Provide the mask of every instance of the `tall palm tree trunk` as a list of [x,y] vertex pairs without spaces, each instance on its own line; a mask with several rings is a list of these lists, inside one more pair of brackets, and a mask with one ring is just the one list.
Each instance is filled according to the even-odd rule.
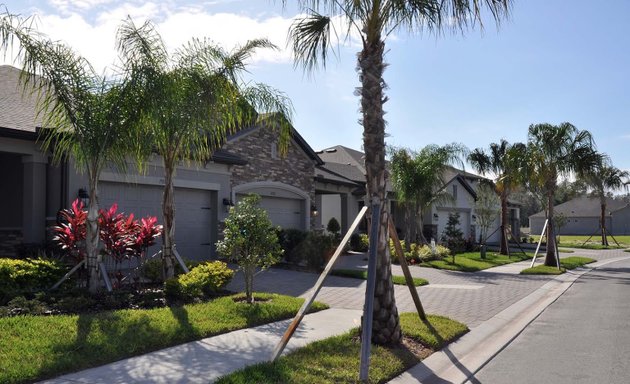
[[381,208],[380,225],[377,247],[376,282],[373,317],[372,342],[383,345],[400,343],[402,337],[394,294],[394,289],[391,277],[391,265],[388,253],[388,225],[389,215],[386,198],[386,183],[387,177],[385,165],[385,125],[383,107],[386,98],[383,94],[384,82],[382,75],[385,67],[383,61],[385,44],[378,33],[365,33],[368,37],[361,52],[358,56],[358,68],[361,85],[361,107],[363,119],[364,135],[365,162],[367,183],[367,191],[372,204],[379,203]]
[[99,290],[100,282],[98,271],[98,263],[102,260],[98,250],[98,242],[99,238],[98,223],[98,202],[97,198],[98,194],[98,179],[97,172],[93,170],[88,170],[89,184],[89,194],[88,213],[86,227],[86,253],[88,273],[88,289],[92,294]]
[[163,247],[162,251],[163,269],[164,277],[167,279],[174,276],[174,258],[173,251],[175,227],[174,218],[174,192],[173,181],[175,162],[174,160],[165,158],[164,162],[165,176],[165,185],[162,206],[164,223],[163,224]]
[[557,267],[558,266],[555,255],[555,227],[553,221],[553,207],[554,191],[550,191],[547,196],[548,204],[548,221],[546,237],[547,237],[546,254],[545,261],[544,265]]
[[500,195],[501,201],[501,222],[500,251],[500,255],[508,255],[508,249],[507,245],[508,245],[507,239],[506,232],[508,221],[508,203],[507,194],[504,188]]
[[601,197],[600,200],[601,213],[600,218],[600,225],[601,233],[602,245],[604,246],[608,246],[609,244],[607,239],[606,224],[606,218],[605,214],[606,210],[606,206],[607,206],[605,197]]

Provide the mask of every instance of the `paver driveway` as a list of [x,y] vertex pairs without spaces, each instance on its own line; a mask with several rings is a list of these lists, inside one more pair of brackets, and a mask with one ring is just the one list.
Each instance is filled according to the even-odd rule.
[[[421,277],[429,280],[430,285],[417,288],[426,312],[448,316],[473,328],[543,285],[554,277],[546,276],[523,276],[513,273],[496,272],[492,269],[473,273],[447,271],[411,266],[413,277]],[[296,296],[306,296],[318,278],[317,274],[278,269],[272,269],[259,273],[254,279],[254,290],[259,291],[273,292]],[[365,284],[364,280],[333,276],[329,276],[316,299],[336,308],[362,309],[364,300]],[[572,254],[565,254],[560,257],[581,256],[592,257],[599,260],[629,255],[619,250],[596,251],[590,250],[577,250]],[[400,312],[416,311],[413,302],[406,286],[395,286],[397,304]],[[366,268],[367,262],[364,254],[343,256],[336,263],[335,268]],[[242,291],[244,286],[242,276],[239,272],[227,288],[236,291]],[[394,274],[402,275],[401,267],[394,265],[392,269]],[[499,267],[497,271],[506,270]]]

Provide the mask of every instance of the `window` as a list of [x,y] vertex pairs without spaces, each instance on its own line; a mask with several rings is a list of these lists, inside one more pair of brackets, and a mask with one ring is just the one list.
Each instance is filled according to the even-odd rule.
[[457,185],[453,184],[455,185],[452,185],[452,195],[455,200],[457,200]]

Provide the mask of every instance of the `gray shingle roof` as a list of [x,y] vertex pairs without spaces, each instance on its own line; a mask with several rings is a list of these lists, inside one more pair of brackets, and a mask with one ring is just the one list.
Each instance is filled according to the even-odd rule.
[[351,165],[358,168],[361,175],[365,175],[364,158],[364,153],[341,145],[337,145],[317,152],[320,158],[326,163],[331,163]]
[[[601,210],[599,198],[591,197],[578,197],[554,207],[554,213],[556,214],[560,213],[568,217],[599,217],[601,213]],[[606,214],[619,210],[628,206],[630,203],[617,199],[607,198],[607,203]],[[532,218],[539,217],[545,218],[545,212],[542,211],[528,217]]]
[[36,95],[30,95],[27,91],[24,95],[23,88],[19,83],[20,69],[7,65],[2,65],[0,68],[0,128],[4,128],[30,132],[35,132],[37,127],[41,126],[41,119],[34,117],[37,115],[36,100]]

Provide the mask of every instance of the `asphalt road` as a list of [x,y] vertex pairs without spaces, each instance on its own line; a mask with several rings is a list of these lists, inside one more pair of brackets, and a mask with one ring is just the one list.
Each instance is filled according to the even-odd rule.
[[590,383],[623,384],[630,383],[630,259],[609,264],[585,274],[554,303],[550,306],[502,351],[484,366],[469,383],[499,384],[538,383]]

